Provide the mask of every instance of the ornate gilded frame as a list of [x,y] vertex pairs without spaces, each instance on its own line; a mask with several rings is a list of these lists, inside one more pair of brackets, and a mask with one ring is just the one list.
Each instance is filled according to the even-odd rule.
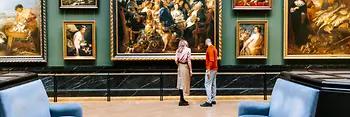
[[[95,22],[94,20],[88,21],[90,20],[83,21],[65,20],[67,21],[63,21],[63,48],[64,60],[95,60],[96,58],[96,33]],[[93,25],[91,26],[92,32],[91,30],[92,40],[92,56],[68,56],[67,53],[67,47],[66,30],[66,24],[84,24]]]
[[38,56],[0,56],[0,63],[5,63],[22,62],[42,62],[46,63],[47,61],[47,43],[46,26],[46,1],[48,0],[40,0],[40,10],[41,8],[40,15],[39,29],[40,41],[40,55]]
[[238,0],[232,0],[232,9],[235,10],[271,10],[272,8],[272,0],[268,0],[269,2],[269,6],[238,6],[236,5],[237,1]]
[[[118,32],[118,14],[116,14],[118,9],[118,4],[117,0],[110,0],[110,52],[111,60],[114,61],[136,61],[140,60],[144,61],[165,60],[174,60],[175,58],[175,53],[157,53],[153,54],[141,53],[135,55],[131,55],[126,53],[118,53],[118,36],[117,38]],[[214,25],[215,28],[214,33],[215,41],[213,42],[214,44],[217,48],[219,52],[218,53],[218,59],[221,60],[222,56],[222,0],[216,0],[215,10],[216,8],[215,17],[216,19]],[[205,53],[192,53],[192,60],[205,60]]]
[[284,47],[283,56],[284,54],[284,59],[350,59],[350,54],[328,54],[312,55],[308,54],[302,55],[289,55],[288,52],[288,28],[289,12],[288,5],[289,1],[288,0],[284,0],[284,40],[284,44],[283,49]]
[[[268,53],[268,21],[266,20],[238,20],[236,23],[236,58],[239,59],[267,59]],[[258,25],[264,25],[264,53],[266,54],[262,55],[240,55],[240,40],[239,42],[240,36],[240,28],[241,24],[245,24]]]
[[59,0],[59,8],[64,9],[97,9],[98,7],[98,0],[94,0],[96,4],[94,5],[76,5],[78,6],[64,5],[62,4],[62,0]]

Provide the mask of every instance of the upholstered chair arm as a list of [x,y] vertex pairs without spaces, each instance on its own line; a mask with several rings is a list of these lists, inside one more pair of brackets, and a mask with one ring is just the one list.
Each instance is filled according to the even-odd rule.
[[241,102],[240,104],[239,102],[238,109],[238,116],[245,115],[261,115],[268,116],[269,114],[269,107],[270,107],[269,103],[261,102]]
[[78,103],[71,103],[67,104],[54,104],[50,105],[50,109],[51,117],[82,117],[82,106]]

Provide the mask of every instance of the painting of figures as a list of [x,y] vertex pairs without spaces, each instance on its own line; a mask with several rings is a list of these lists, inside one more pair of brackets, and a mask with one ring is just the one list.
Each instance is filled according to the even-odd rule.
[[112,45],[111,51],[113,60],[165,60],[169,60],[174,58],[173,56],[178,46],[179,40],[183,39],[189,41],[189,46],[194,54],[194,58],[201,59],[205,58],[205,49],[206,51],[205,39],[210,38],[215,45],[219,50],[221,47],[221,38],[219,35],[221,32],[221,12],[221,0],[111,0],[112,4],[111,8],[112,8],[111,16],[114,20],[110,23],[115,27],[111,29],[113,36],[111,41]]
[[350,32],[349,28],[350,22],[350,0],[285,0],[285,18],[284,25],[285,29],[284,36],[284,59],[346,59],[350,58]]
[[234,10],[271,10],[272,6],[272,0],[234,0],[232,1],[233,5],[232,6]]
[[236,36],[237,34],[236,43],[236,56],[238,59],[242,58],[246,59],[253,58],[251,59],[263,58],[267,58],[268,37],[268,26],[267,21],[261,21],[257,20],[251,21],[247,21],[241,20],[243,21],[237,21],[237,31]]
[[64,25],[63,23],[64,29],[63,28],[64,35],[63,33],[64,40],[63,38],[64,46],[64,59],[67,60],[95,60],[95,22],[93,21],[64,21]]
[[43,29],[42,25],[45,25],[45,20],[42,16],[46,13],[41,9],[45,6],[44,1],[38,0],[0,0],[2,2],[0,5],[0,62],[46,62],[46,40],[44,35],[45,33],[45,29]]
[[60,8],[98,8],[97,4],[98,2],[98,0],[59,0],[60,6]]

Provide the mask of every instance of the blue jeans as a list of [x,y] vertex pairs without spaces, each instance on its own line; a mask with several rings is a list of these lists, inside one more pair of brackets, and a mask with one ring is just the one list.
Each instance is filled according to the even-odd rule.
[[205,78],[205,86],[207,98],[207,103],[211,103],[212,101],[216,101],[216,80],[217,70],[210,70],[210,74],[208,78],[207,72],[208,74],[208,71],[206,71]]

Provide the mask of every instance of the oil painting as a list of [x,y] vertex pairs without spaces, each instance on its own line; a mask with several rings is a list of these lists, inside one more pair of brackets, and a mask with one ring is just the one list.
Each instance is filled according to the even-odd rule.
[[94,60],[96,59],[95,54],[95,21],[64,21],[63,24],[64,28],[63,31],[64,55],[64,60]]
[[350,32],[349,28],[350,22],[350,0],[285,0],[285,4],[284,27],[284,58],[287,59],[350,59]]
[[267,58],[268,38],[268,22],[265,20],[239,20],[238,22],[237,20],[236,39],[236,55],[237,59],[265,59]]
[[0,62],[46,62],[46,37],[45,20],[45,0],[0,0],[2,2],[0,6]]
[[98,0],[59,0],[60,9],[61,8],[69,9],[76,8],[80,8],[78,9],[86,8],[93,9],[98,8]]
[[173,60],[180,39],[187,40],[192,51],[194,60],[205,59],[205,52],[206,50],[205,39],[210,38],[219,51],[219,58],[221,58],[221,18],[222,6],[221,0],[144,0],[140,1],[136,0],[111,0],[111,54],[112,60]]
[[232,0],[232,8],[235,10],[271,10],[272,8],[272,0]]

